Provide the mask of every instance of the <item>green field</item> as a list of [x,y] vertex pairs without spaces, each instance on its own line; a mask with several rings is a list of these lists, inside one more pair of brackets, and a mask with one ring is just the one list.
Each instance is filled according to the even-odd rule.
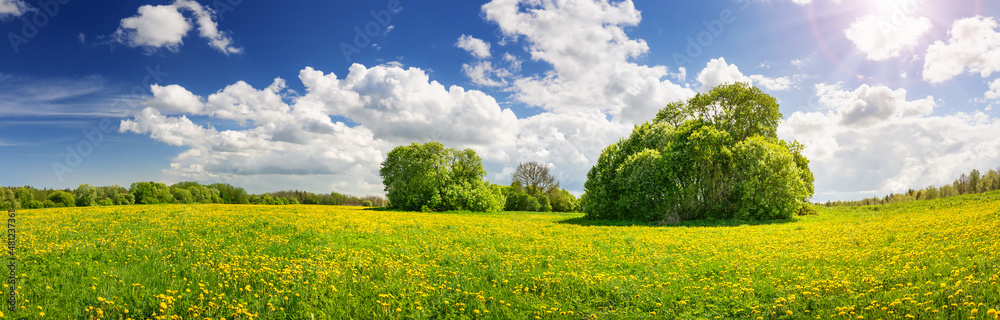
[[706,318],[826,318],[860,319],[905,318],[996,319],[989,309],[1000,309],[1000,191],[991,193],[878,207],[819,209],[819,215],[772,223],[700,222],[677,226],[620,226],[584,221],[577,215],[522,213],[482,214],[460,213],[414,213],[331,206],[165,205],[18,210],[19,304],[16,313],[2,309],[6,318],[213,319],[484,318],[539,319]]

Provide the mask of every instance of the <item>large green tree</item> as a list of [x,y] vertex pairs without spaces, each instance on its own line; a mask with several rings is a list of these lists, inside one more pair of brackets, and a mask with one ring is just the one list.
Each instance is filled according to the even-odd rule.
[[87,184],[82,184],[74,191],[75,201],[76,206],[96,206],[99,199],[98,194],[97,188],[91,185]]
[[408,210],[431,210],[435,211],[452,210],[464,210],[488,212],[502,211],[505,201],[499,186],[493,186],[483,180],[486,173],[479,157],[472,149],[466,149],[461,151],[448,148],[437,142],[430,142],[422,144],[395,147],[387,156],[381,167],[380,172],[388,199],[393,207]]
[[776,130],[781,117],[776,99],[743,82],[714,88],[707,93],[699,94],[685,102],[672,103],[660,111],[653,122],[636,126],[631,135],[606,148],[588,175],[582,205],[588,217],[602,219],[631,219],[651,221],[677,221],[707,218],[728,219],[765,219],[788,218],[813,194],[813,177],[808,167],[808,160],[801,155],[802,144],[778,140]]
[[150,181],[152,182],[137,182],[132,184],[130,188],[130,192],[134,197],[135,204],[148,204],[173,203],[174,199],[170,189],[167,185]]
[[48,201],[52,202],[54,206],[61,207],[75,207],[75,199],[72,193],[67,192],[62,190],[56,190],[48,194]]
[[13,189],[5,188],[0,187],[0,210],[4,210],[17,209],[21,208],[21,202],[17,198]]

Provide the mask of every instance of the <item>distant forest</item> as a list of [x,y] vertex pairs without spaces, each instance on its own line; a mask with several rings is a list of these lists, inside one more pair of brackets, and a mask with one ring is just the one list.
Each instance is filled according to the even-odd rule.
[[281,205],[298,204],[372,206],[382,207],[387,204],[385,198],[378,196],[370,196],[360,197],[333,192],[329,194],[319,194],[303,191],[282,191],[260,194],[249,194],[243,188],[221,183],[202,185],[196,182],[181,182],[168,186],[162,183],[150,182],[135,182],[128,189],[117,185],[96,187],[88,184],[81,185],[75,189],[39,189],[30,186],[18,187],[0,187],[0,209],[30,209],[64,207],[175,203],[185,204],[200,203]]
[[910,189],[906,193],[896,194],[890,194],[880,198],[876,197],[853,201],[834,201],[815,204],[829,207],[844,206],[858,206],[879,205],[901,203],[924,200],[928,200],[1000,190],[1000,166],[996,170],[990,170],[985,174],[976,169],[967,174],[964,173],[951,184],[939,187],[931,186],[917,190]]

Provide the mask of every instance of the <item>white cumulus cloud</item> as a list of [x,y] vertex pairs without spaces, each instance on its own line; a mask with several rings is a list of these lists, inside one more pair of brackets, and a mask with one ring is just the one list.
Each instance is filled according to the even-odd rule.
[[985,97],[986,99],[995,100],[1000,100],[1000,79],[994,79],[993,81],[989,83],[989,90],[985,93]]
[[146,104],[151,107],[155,108],[162,112],[173,112],[195,114],[201,112],[203,108],[203,104],[199,97],[179,85],[160,86],[154,83],[150,89],[153,96],[146,100]]
[[997,22],[991,17],[975,17],[956,20],[950,29],[948,42],[938,41],[928,47],[923,70],[923,79],[933,83],[938,83],[946,81],[962,73],[966,70],[973,73],[978,73],[983,77],[987,77],[996,72],[1000,71],[1000,32],[997,32]]
[[[299,76],[307,91],[301,96],[291,96],[283,79],[276,79],[267,87],[258,89],[243,81],[239,81],[203,98],[178,85],[152,86],[153,96],[144,101],[145,107],[121,123],[120,131],[149,135],[154,140],[185,148],[163,172],[174,180],[231,181],[257,187],[266,182],[301,183],[321,190],[330,189],[357,194],[380,194],[382,187],[377,172],[386,152],[396,145],[435,140],[457,148],[473,147],[487,155],[503,157],[503,150],[510,149],[518,134],[519,122],[509,109],[501,109],[493,98],[479,91],[464,89],[456,86],[446,87],[430,79],[424,71],[416,68],[404,69],[398,66],[376,66],[369,68],[355,64],[344,78],[306,67]],[[331,120],[337,116],[349,119],[353,124]],[[328,181],[319,184],[304,177]],[[232,127],[234,122],[238,127],[221,130],[216,127]]]
[[549,111],[605,112],[617,121],[634,123],[650,120],[665,104],[692,96],[694,91],[666,80],[671,76],[667,67],[640,65],[632,61],[649,51],[646,41],[630,38],[623,29],[637,25],[641,20],[641,15],[630,0],[611,3],[599,0],[567,1],[494,0],[482,6],[486,19],[498,25],[505,38],[523,42],[532,60],[546,62],[552,69],[544,74],[522,75],[513,80],[511,86],[516,99],[531,106],[537,106]]
[[[176,53],[183,44],[183,39],[188,33],[197,24],[200,36],[208,41],[211,47],[225,54],[236,54],[241,53],[242,49],[234,46],[232,40],[228,34],[219,30],[214,18],[215,12],[209,7],[205,7],[192,0],[177,0],[169,5],[144,5],[138,8],[137,15],[122,19],[119,27],[111,37],[116,41],[131,47],[142,47],[150,53],[162,48]],[[183,12],[191,13],[192,18],[186,17]]]
[[300,78],[306,86],[307,94],[299,100],[299,104],[312,104],[324,107],[325,113],[342,115],[371,129],[377,138],[396,142],[432,140],[460,145],[489,144],[515,133],[511,128],[516,127],[516,116],[508,109],[501,109],[494,98],[480,91],[463,89],[457,86],[446,87],[435,81],[431,81],[425,72],[416,68],[404,69],[397,67],[376,66],[368,69],[356,63],[350,69],[350,73],[343,79],[308,68],[300,72]]
[[463,64],[462,70],[464,74],[472,80],[472,82],[478,85],[490,87],[501,87],[507,85],[507,81],[506,78],[511,76],[511,72],[503,68],[497,68],[489,61],[479,61],[472,64]]
[[480,39],[467,35],[461,35],[455,45],[458,47],[467,51],[475,57],[481,59],[488,58],[491,56],[490,49],[490,44]]
[[852,41],[858,50],[865,54],[868,60],[881,61],[900,56],[905,51],[914,49],[919,43],[920,38],[930,30],[932,26],[931,20],[925,17],[917,17],[898,15],[870,15],[859,18],[855,21],[844,31],[847,38]]
[[960,174],[975,168],[992,168],[1000,159],[1000,139],[994,134],[1000,131],[1000,119],[990,117],[980,112],[935,116],[931,114],[935,104],[933,97],[908,101],[906,90],[864,85],[852,90],[846,89],[839,85],[818,84],[816,89],[819,100],[826,109],[814,112],[797,112],[789,116],[779,127],[779,135],[786,139],[796,139],[807,146],[804,152],[816,177],[816,190],[824,190],[823,198],[852,199],[882,195],[892,192],[904,192],[908,189],[948,183]]
[[829,85],[825,84],[817,84],[816,89],[820,104],[830,109],[836,110],[840,117],[840,124],[853,127],[870,126],[887,121],[893,118],[898,119],[924,116],[932,113],[937,104],[932,95],[920,100],[906,101],[907,93],[905,89],[893,90],[885,86],[876,86],[862,85],[853,91],[844,90],[840,84]]
[[21,0],[0,0],[0,19],[11,17],[17,17],[31,9],[26,3]]
[[761,75],[753,75],[747,76],[743,74],[735,64],[728,64],[725,59],[721,58],[709,60],[706,66],[697,76],[697,81],[701,83],[700,91],[706,92],[710,89],[720,85],[741,82],[748,83],[772,91],[782,91],[789,90],[794,82],[788,77],[771,78]]

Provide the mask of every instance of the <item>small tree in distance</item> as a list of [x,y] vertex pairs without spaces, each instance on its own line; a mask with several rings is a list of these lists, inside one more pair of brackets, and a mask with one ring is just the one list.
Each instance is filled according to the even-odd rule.
[[521,186],[529,194],[535,197],[539,197],[544,194],[548,194],[554,190],[558,189],[560,185],[550,173],[548,167],[538,162],[528,162],[526,163],[521,163],[512,175],[512,180],[513,184]]

